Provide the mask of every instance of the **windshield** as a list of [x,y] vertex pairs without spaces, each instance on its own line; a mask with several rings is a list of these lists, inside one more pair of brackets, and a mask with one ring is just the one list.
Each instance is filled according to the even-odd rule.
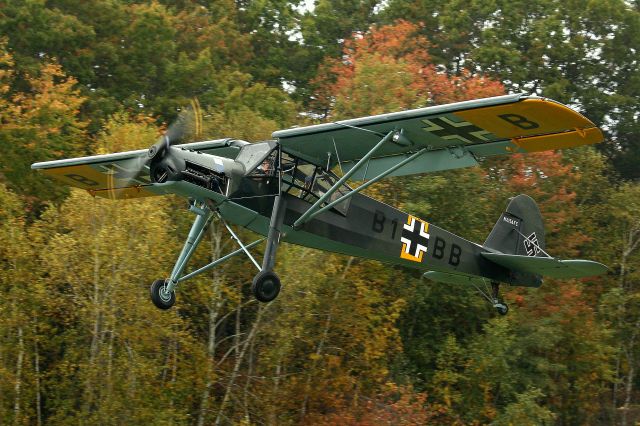
[[[258,166],[261,166],[264,160],[272,151],[275,147],[275,142],[263,142],[259,143],[250,144],[243,146],[240,152],[236,158],[236,161],[241,163],[244,167],[245,175],[253,173]],[[272,159],[272,165],[275,164]]]
[[[283,183],[282,191],[291,194],[311,203],[313,203],[327,192],[339,179],[336,175],[329,171],[324,170],[322,167],[311,164],[303,160],[282,153]],[[332,202],[351,191],[347,185],[343,184],[328,199],[325,204]],[[339,212],[346,215],[350,199],[348,199],[332,207]]]

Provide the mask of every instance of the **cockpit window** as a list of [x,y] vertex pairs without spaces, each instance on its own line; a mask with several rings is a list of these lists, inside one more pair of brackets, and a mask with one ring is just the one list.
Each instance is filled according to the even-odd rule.
[[263,158],[254,169],[249,172],[248,177],[273,177],[276,175],[277,161],[277,150],[273,150],[268,156]]
[[[239,189],[236,195],[257,194],[261,196],[269,196],[277,194],[280,179],[278,173],[278,150],[272,142],[244,145],[236,160],[245,166],[245,176],[244,185],[248,185],[252,188]],[[281,182],[282,186],[281,191],[293,195],[310,203],[314,203],[328,191],[339,179],[335,174],[320,167],[282,152],[281,157],[282,178]],[[325,205],[336,200],[352,190],[344,184],[326,200]],[[346,216],[350,200],[348,199],[332,207],[334,210]]]
[[[266,157],[271,153],[275,147],[275,142],[263,142],[261,143],[257,143],[244,145],[236,158],[236,161],[241,163],[244,167],[245,173],[249,174],[255,171],[261,164]],[[275,165],[275,162],[271,163]]]
[[[284,152],[282,155],[283,179],[283,186],[282,191],[289,193],[311,203],[313,203],[327,192],[339,179],[334,173],[323,170],[321,167],[306,162],[298,158],[291,157]],[[351,188],[343,184],[340,188],[331,195],[327,201],[327,204],[341,197],[352,190]],[[350,198],[332,207],[339,212],[346,215],[348,209]]]

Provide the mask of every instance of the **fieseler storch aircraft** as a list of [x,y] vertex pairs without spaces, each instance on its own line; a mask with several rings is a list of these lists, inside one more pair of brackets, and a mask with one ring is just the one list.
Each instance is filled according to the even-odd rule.
[[[118,199],[174,194],[186,197],[196,218],[170,275],[151,283],[151,301],[161,310],[174,306],[176,285],[244,252],[259,270],[252,283],[252,293],[260,302],[274,301],[282,286],[274,268],[279,243],[283,242],[425,270],[424,276],[434,281],[474,285],[502,315],[509,309],[499,297],[499,284],[532,287],[541,286],[543,277],[576,278],[606,273],[606,266],[590,260],[559,260],[545,252],[545,233],[541,214],[534,200],[524,194],[513,197],[483,244],[472,243],[427,221],[363,195],[361,191],[385,177],[416,174],[474,166],[482,157],[553,150],[602,142],[603,132],[584,116],[555,101],[525,94],[515,94],[410,110],[273,132],[273,140],[255,143],[229,138],[178,145],[184,125],[172,126],[150,149],[37,163],[31,167],[96,196]],[[208,224],[215,217],[223,223],[240,248],[188,274],[183,274],[187,262],[202,239]],[[265,238],[247,244],[241,242],[230,224],[249,229]],[[266,239],[262,264],[256,261],[249,250]],[[349,179],[366,182],[355,188],[348,186]]]

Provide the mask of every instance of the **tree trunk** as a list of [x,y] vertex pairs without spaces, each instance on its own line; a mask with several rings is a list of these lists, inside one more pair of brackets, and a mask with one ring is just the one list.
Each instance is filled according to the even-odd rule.
[[613,385],[612,398],[612,411],[614,414],[617,409],[617,402],[618,384],[620,375],[621,359],[621,354],[619,350],[616,359],[616,365]]
[[635,373],[636,369],[635,366],[636,362],[635,355],[635,345],[640,329],[640,317],[634,325],[633,331],[624,352],[626,356],[627,360],[628,369],[625,386],[625,401],[623,407],[621,425],[626,426],[627,422],[627,414],[630,408],[633,390],[633,386],[635,379]]
[[[216,325],[218,314],[218,309],[220,305],[218,301],[214,301],[215,297],[211,298],[209,312],[209,332],[207,352],[207,364],[206,373],[207,381],[201,397],[201,401],[197,425],[202,426],[205,424],[206,415],[208,410],[208,406],[211,388],[213,384],[213,370],[215,362],[216,340]],[[217,283],[215,287],[219,287]]]
[[[621,414],[621,424],[626,426],[628,412],[631,405],[633,393],[633,386],[635,378],[636,365],[635,352],[635,344],[639,332],[640,322],[640,318],[638,318],[627,342],[621,344],[620,352],[623,352],[627,361],[628,370],[626,376],[624,391],[624,402]],[[622,236],[623,246],[620,263],[619,286],[624,295],[628,295],[632,290],[627,284],[626,280],[627,264],[629,258],[640,245],[640,221],[630,227],[627,234]],[[627,307],[625,302],[620,307],[621,312],[620,317],[623,322],[627,320],[626,315]],[[616,409],[618,388],[617,383],[614,383],[613,397],[614,409]],[[616,380],[619,376],[619,367],[620,359],[616,369]]]
[[[221,298],[221,280],[222,276],[221,272],[218,268],[214,268],[213,273],[213,292],[209,301],[209,330],[207,350],[207,363],[206,374],[207,380],[201,396],[200,408],[197,423],[198,426],[204,426],[208,409],[210,394],[213,383],[213,369],[215,364],[216,340],[216,327],[220,309],[222,308],[223,302]],[[212,261],[220,258],[222,249],[221,240],[222,234],[221,230],[212,224],[211,227],[211,253]]]
[[231,377],[227,385],[224,397],[219,410],[218,414],[216,418],[215,425],[221,424],[225,407],[228,402],[233,387],[241,365],[242,360],[246,351],[256,334],[260,324],[261,318],[268,305],[263,305],[261,304],[258,309],[258,313],[250,332],[242,346],[242,348],[239,357],[237,357]]
[[249,347],[248,364],[247,379],[245,383],[243,397],[244,412],[245,416],[245,420],[247,424],[251,424],[250,420],[249,405],[249,389],[251,381],[253,374],[254,362],[254,358],[255,340],[252,340]]
[[94,377],[96,369],[95,365],[97,356],[99,350],[101,329],[102,316],[100,306],[100,290],[99,286],[100,280],[100,266],[99,251],[96,243],[94,248],[93,281],[93,296],[91,302],[93,306],[93,318],[92,335],[90,347],[89,360],[86,373],[84,411],[85,415],[89,414],[95,409],[94,404]]
[[[177,372],[179,353],[179,343],[176,330],[175,329],[173,333],[172,348],[172,357],[169,358],[172,359],[171,369],[170,390],[171,388],[170,396],[170,404],[171,412],[173,415],[174,401],[175,390],[175,386],[177,379]],[[170,420],[170,424],[173,424],[173,416]]]
[[242,299],[241,296],[238,300],[237,308],[236,308],[235,331],[234,343],[235,349],[235,356],[237,359],[240,353],[241,325],[242,303]]
[[[340,286],[338,286],[335,291],[330,305],[330,309],[324,324],[322,335],[316,348],[315,355],[312,365],[308,372],[305,387],[305,392],[301,409],[301,414],[300,419],[302,420],[306,415],[309,396],[311,388],[311,384],[312,376],[316,369],[318,361],[323,352],[324,346],[327,339],[333,316],[333,310],[336,305],[340,292]],[[341,275],[341,281],[345,279],[347,273],[353,262],[354,258],[350,257]]]
[[18,425],[22,422],[20,420],[21,414],[21,398],[22,376],[22,369],[24,354],[23,330],[20,325],[18,328],[18,355],[16,363],[16,377],[14,391],[15,391],[14,408],[14,424]]
[[633,381],[635,377],[635,369],[632,363],[631,365],[630,363],[625,386],[625,401],[623,406],[621,424],[623,426],[627,426],[627,416],[629,409],[631,401],[631,397],[633,388]]
[[[35,373],[36,395],[36,422],[37,426],[42,426],[42,415],[41,404],[42,400],[41,395],[40,367],[39,352],[39,343],[38,339],[37,328],[36,329],[36,334],[34,348],[34,365]],[[35,320],[37,324],[37,316],[35,316]]]
[[109,342],[107,351],[108,355],[107,363],[106,382],[106,395],[102,399],[107,409],[107,415],[111,417],[111,409],[113,402],[113,355],[114,342],[115,330],[115,317],[113,323],[109,331]]
[[[275,376],[273,380],[273,386],[271,394],[274,401],[278,399],[278,395],[280,382],[280,378],[282,370],[282,356],[280,356],[276,364],[275,369]],[[272,402],[269,406],[268,416],[269,420],[267,424],[272,425],[277,425],[277,420],[276,405]]]

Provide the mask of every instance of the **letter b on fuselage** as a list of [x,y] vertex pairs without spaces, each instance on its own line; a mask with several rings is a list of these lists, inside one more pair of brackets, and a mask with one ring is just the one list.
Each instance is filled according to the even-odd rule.
[[[432,256],[436,259],[442,259],[444,258],[447,245],[446,241],[440,237],[436,237],[434,243],[433,252]],[[451,246],[449,251],[448,264],[452,266],[458,266],[460,262],[460,258],[462,253],[461,247],[454,243],[449,246]]]

